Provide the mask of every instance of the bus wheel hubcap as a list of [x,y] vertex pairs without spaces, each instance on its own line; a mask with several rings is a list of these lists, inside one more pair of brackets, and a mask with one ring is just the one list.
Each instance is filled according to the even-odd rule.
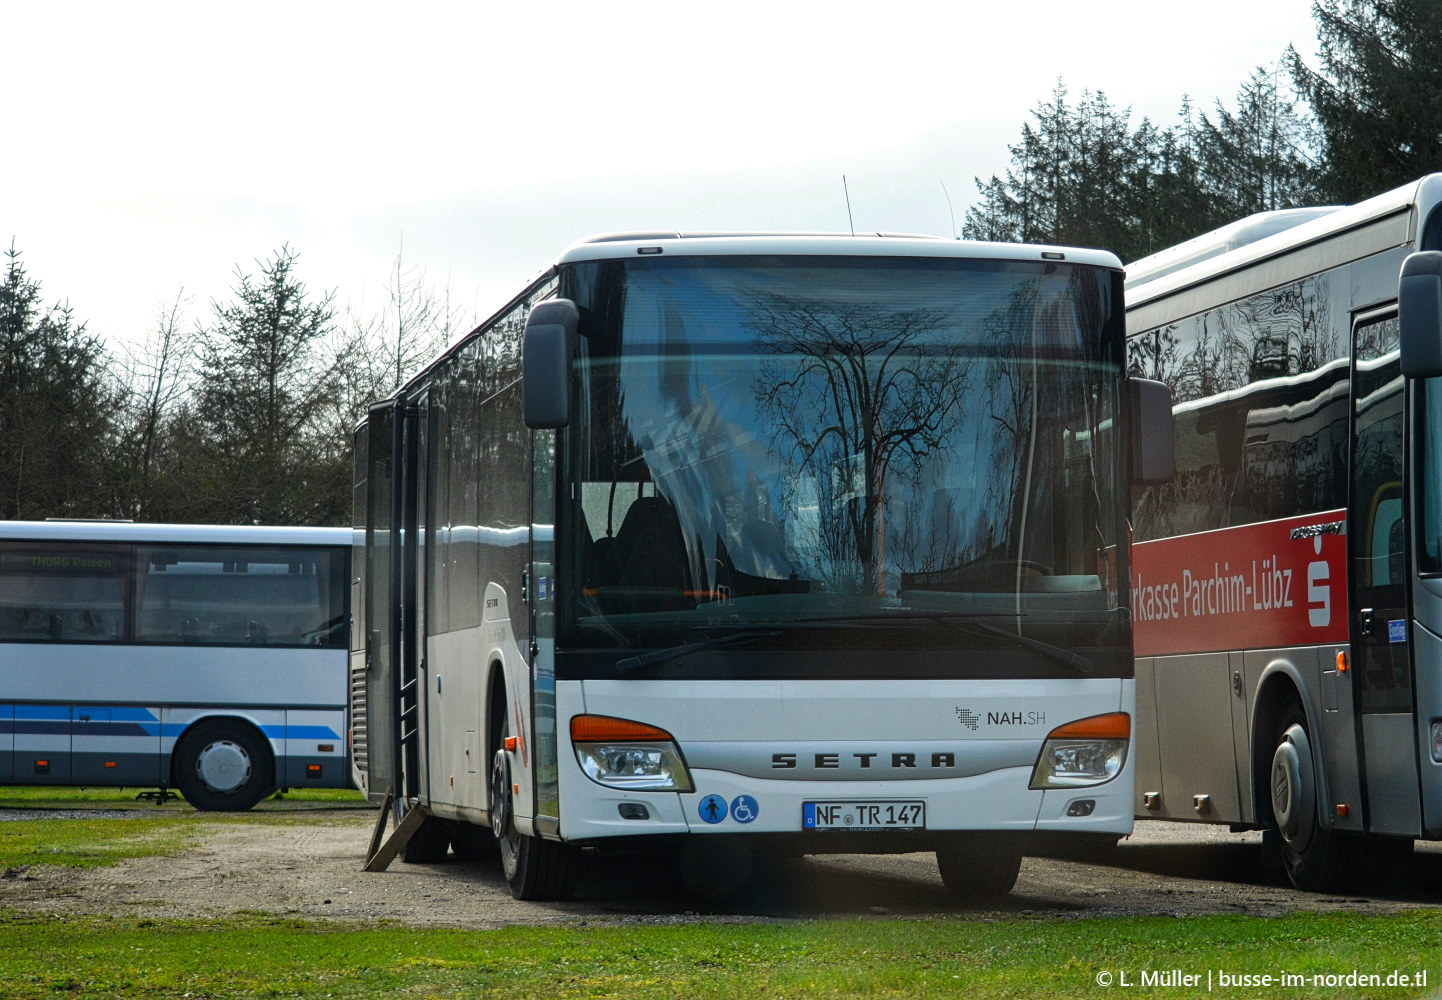
[[504,840],[509,839],[511,819],[510,774],[509,763],[504,750],[498,750],[493,765],[491,816],[493,830],[499,839]]
[[218,793],[230,793],[242,787],[250,777],[251,763],[247,753],[237,744],[227,741],[214,742],[203,749],[198,756],[196,766],[198,775],[207,788]]
[[1273,812],[1281,838],[1295,851],[1305,850],[1313,835],[1315,824],[1315,796],[1309,744],[1305,728],[1295,723],[1286,730],[1274,754],[1270,781]]

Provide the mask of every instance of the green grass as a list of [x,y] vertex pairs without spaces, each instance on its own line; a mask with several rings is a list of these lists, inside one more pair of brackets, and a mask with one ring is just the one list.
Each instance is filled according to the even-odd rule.
[[[1119,997],[1411,997],[1439,995],[1442,984],[1442,910],[1418,910],[1399,915],[1297,914],[1273,919],[1237,916],[1057,919],[1028,916],[961,916],[924,921],[895,919],[644,925],[597,922],[484,931],[435,930],[287,920],[256,912],[232,919],[185,922],[0,911],[0,998],[230,998],[251,997],[680,998],[747,997],[986,998]],[[362,804],[344,793],[304,793],[321,796],[315,808],[234,814],[200,813],[176,802],[135,818],[37,819],[0,823],[0,869],[6,875],[33,864],[104,865],[126,857],[181,851],[215,823],[329,822],[333,809]],[[0,800],[24,808],[113,808],[134,798],[109,789],[71,798],[72,790],[49,789]],[[1296,985],[1218,985],[1221,972],[1234,976],[1304,976]],[[1354,972],[1381,977],[1379,986],[1314,982],[1313,975],[1346,977]],[[1426,971],[1428,987],[1389,985],[1386,977]],[[1172,970],[1201,977],[1194,985],[1147,977]]]
[[183,818],[157,817],[140,819],[41,819],[0,823],[0,869],[8,873],[21,866],[40,864],[91,867],[111,864],[127,858],[172,854],[194,844],[202,833],[198,825]]
[[[1442,912],[1424,911],[1385,917],[1305,914],[1269,919],[1247,917],[934,920],[513,928],[493,931],[421,930],[269,920],[262,917],[196,924],[97,918],[42,918],[0,913],[0,993],[9,998],[338,997],[545,998],[890,997],[1051,998],[1059,996],[1234,997],[1415,997],[1429,992],[1419,986],[1386,986],[1388,974],[1428,969],[1431,992],[1438,986]],[[1383,977],[1379,987],[1305,984],[1291,987],[1206,988],[1206,973],[1346,975],[1355,971]],[[1147,971],[1174,969],[1202,976],[1200,986],[1098,986],[1099,973],[1124,974],[1136,985]]]
[[[137,799],[142,792],[155,792],[154,788],[99,788],[30,786],[26,787],[0,787],[0,808],[94,808],[98,809],[135,808],[155,808],[159,810],[191,810],[183,799],[173,798],[162,804],[152,799]],[[345,789],[295,789],[266,799],[256,806],[257,811],[269,811],[299,808],[369,807],[360,791]]]
[[207,823],[304,823],[328,812],[372,809],[359,792],[333,789],[305,790],[266,800],[248,813],[206,813],[197,811],[183,801],[172,799],[163,804],[135,800],[137,789],[13,787],[0,789],[0,809],[100,812],[119,809],[144,810],[142,816],[38,819],[0,821],[0,873],[36,863],[86,867],[111,864],[127,858],[173,854],[195,844],[202,836]]

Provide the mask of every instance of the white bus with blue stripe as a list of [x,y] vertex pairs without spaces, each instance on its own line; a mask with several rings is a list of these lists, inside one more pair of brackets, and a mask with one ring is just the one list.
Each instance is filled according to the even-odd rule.
[[0,523],[0,784],[176,789],[197,809],[246,810],[277,789],[352,787],[346,744],[350,536],[348,529],[47,521]]

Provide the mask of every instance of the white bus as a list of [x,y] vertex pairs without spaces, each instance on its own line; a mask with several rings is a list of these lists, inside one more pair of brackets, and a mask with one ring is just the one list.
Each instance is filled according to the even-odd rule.
[[[718,888],[759,853],[935,851],[946,886],[963,896],[1009,892],[1025,848],[1041,836],[1116,838],[1131,831],[1133,690],[1124,524],[1129,450],[1119,417],[1142,405],[1166,421],[1171,408],[1155,382],[1124,391],[1122,278],[1117,258],[1104,252],[895,237],[635,234],[579,242],[512,302],[371,413],[357,435],[358,622],[366,637],[352,656],[356,778],[376,802],[392,792],[411,861],[497,853],[515,896],[563,897],[573,889],[579,847],[628,847],[678,854]],[[1137,470],[1166,456],[1137,453]]]
[[1127,267],[1130,371],[1168,383],[1176,403],[1174,427],[1175,477],[1140,495],[1134,510],[1133,589],[1137,659],[1137,815],[1265,830],[1266,851],[1300,888],[1325,889],[1347,879],[1362,858],[1410,850],[1415,838],[1442,839],[1442,466],[1442,391],[1432,377],[1442,370],[1416,358],[1437,340],[1436,253],[1442,249],[1442,174],[1432,176],[1354,206],[1255,216]]
[[343,528],[236,527],[68,521],[0,522],[0,785],[113,786],[178,790],[196,809],[246,810],[278,788],[352,787],[346,747],[348,606],[351,532]]

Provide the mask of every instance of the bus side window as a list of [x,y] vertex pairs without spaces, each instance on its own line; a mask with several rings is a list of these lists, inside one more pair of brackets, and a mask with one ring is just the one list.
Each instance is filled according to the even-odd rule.
[[103,546],[28,542],[7,544],[0,548],[0,639],[92,643],[120,641],[124,589],[123,557],[119,551]]
[[1374,509],[1369,542],[1370,570],[1370,586],[1385,586],[1404,583],[1405,569],[1404,556],[1405,540],[1399,484],[1391,484],[1380,491]]

